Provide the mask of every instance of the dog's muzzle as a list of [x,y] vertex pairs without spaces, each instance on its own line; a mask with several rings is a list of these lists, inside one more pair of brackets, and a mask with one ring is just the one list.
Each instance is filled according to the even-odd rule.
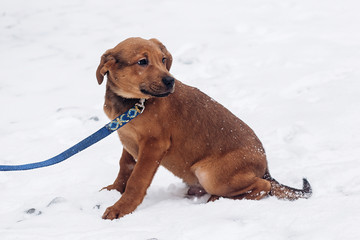
[[159,83],[153,82],[146,86],[147,85],[140,86],[140,89],[142,93],[155,97],[165,97],[169,95],[174,92],[175,84],[175,80],[174,78],[170,76],[166,76],[161,79],[161,83]]

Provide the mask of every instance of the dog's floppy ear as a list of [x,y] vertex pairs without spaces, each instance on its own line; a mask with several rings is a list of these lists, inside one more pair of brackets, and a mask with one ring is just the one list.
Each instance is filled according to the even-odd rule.
[[100,63],[97,69],[96,74],[97,80],[99,85],[102,84],[104,76],[108,73],[109,69],[116,61],[116,59],[110,54],[109,50],[102,55]]
[[172,55],[170,53],[162,43],[158,40],[154,38],[150,39],[150,41],[151,41],[157,45],[158,45],[162,52],[165,54],[166,58],[166,67],[168,71],[170,70],[172,63]]

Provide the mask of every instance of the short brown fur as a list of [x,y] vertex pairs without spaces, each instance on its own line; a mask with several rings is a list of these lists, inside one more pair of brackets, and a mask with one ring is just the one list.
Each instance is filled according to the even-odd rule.
[[106,210],[103,219],[116,219],[133,212],[142,201],[157,169],[161,165],[183,180],[189,187],[188,195],[200,196],[207,193],[211,195],[209,202],[222,197],[236,199],[260,199],[268,195],[274,195],[280,198],[289,199],[308,198],[311,194],[311,187],[305,179],[303,189],[294,189],[280,184],[270,176],[264,149],[260,141],[252,130],[242,121],[221,105],[197,89],[186,85],[175,79],[169,72],[172,62],[172,57],[163,44],[155,39],[146,40],[139,38],[129,38],[103,54],[96,74],[99,85],[107,74],[107,81],[104,110],[109,118],[113,119],[130,108],[142,98],[146,99],[145,105],[146,109],[142,114],[117,131],[123,146],[123,151],[120,161],[120,171],[114,183],[104,188],[108,190],[117,189],[122,195],[121,199]]

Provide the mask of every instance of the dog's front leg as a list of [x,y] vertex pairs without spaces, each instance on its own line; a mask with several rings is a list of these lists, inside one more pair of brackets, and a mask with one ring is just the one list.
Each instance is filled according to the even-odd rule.
[[124,149],[123,150],[122,157],[121,155],[119,166],[120,164],[120,169],[118,175],[113,184],[110,185],[106,187],[102,188],[102,190],[105,189],[109,190],[109,191],[114,189],[118,191],[123,194],[124,193],[127,182],[133,170],[136,163],[133,157]]
[[162,159],[166,153],[169,146],[169,144],[167,144],[162,141],[154,140],[143,142],[143,144],[139,144],[139,154],[137,162],[133,171],[127,183],[125,191],[119,201],[118,201],[112,206],[108,208],[103,215],[103,219],[114,219],[119,218],[134,211],[137,207],[143,200],[146,193],[147,189],[150,185],[154,175],[158,168]]

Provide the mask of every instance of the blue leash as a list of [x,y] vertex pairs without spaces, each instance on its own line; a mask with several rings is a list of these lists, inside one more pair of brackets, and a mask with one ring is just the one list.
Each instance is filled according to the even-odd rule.
[[21,165],[0,165],[0,171],[14,171],[27,170],[45,167],[53,165],[61,162],[67,159],[92,145],[106,137],[123,126],[130,121],[143,112],[145,108],[144,103],[145,99],[141,99],[140,103],[136,103],[134,107],[133,107],[110,122],[96,132],[75,145],[56,156],[47,160],[40,162],[33,163]]

